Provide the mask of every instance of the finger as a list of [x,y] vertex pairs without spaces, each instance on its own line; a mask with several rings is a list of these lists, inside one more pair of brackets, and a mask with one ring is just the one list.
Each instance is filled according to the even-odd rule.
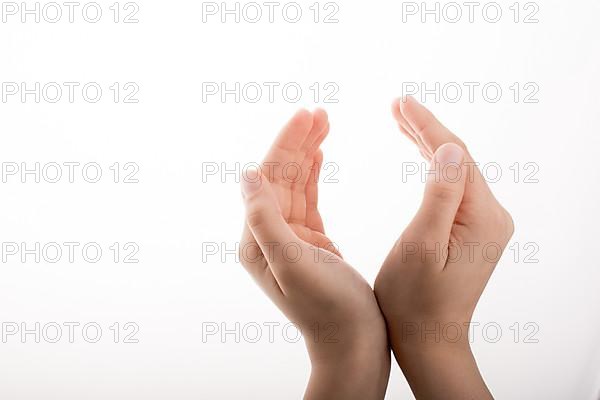
[[306,187],[306,226],[313,230],[324,234],[324,227],[321,215],[318,210],[318,185],[323,159],[323,154],[320,149],[315,153],[309,178]]
[[427,250],[442,249],[447,246],[458,209],[462,201],[466,182],[466,169],[463,164],[465,152],[460,146],[450,143],[439,147],[434,156],[427,181],[423,200],[420,208],[407,230],[410,237],[420,242],[419,244],[431,244],[435,246],[427,246]]
[[324,127],[321,133],[313,143],[306,153],[308,155],[314,155],[314,154],[320,147],[329,134],[330,130],[330,124],[328,121],[327,123]]
[[313,114],[306,110],[302,109],[295,114],[281,130],[271,146],[261,165],[261,172],[270,183],[273,183],[272,188],[276,195],[282,208],[283,215],[287,218],[291,218],[292,212],[291,190],[294,180],[294,173],[298,172],[297,166],[301,164],[304,158],[304,154],[301,150],[304,143],[307,139],[312,130],[313,124]]
[[432,158],[432,154],[427,146],[423,142],[420,136],[415,133],[412,127],[408,122],[402,113],[400,108],[401,106],[401,102],[406,101],[403,99],[396,99],[392,104],[392,111],[393,115],[396,120],[401,131],[406,136],[417,145],[421,153],[425,158],[429,160]]
[[404,99],[398,98],[393,101],[392,106],[392,113],[394,117],[400,126],[402,126],[405,131],[415,139],[416,139],[416,135],[412,128],[406,120],[402,114],[400,110],[400,104]]
[[309,154],[311,150],[318,147],[318,143],[324,139],[323,136],[326,134],[326,130],[329,124],[328,115],[325,110],[318,108],[313,112],[313,121],[312,128],[309,134],[306,138],[301,147],[301,148],[305,154]]
[[295,151],[300,150],[311,132],[313,125],[313,114],[307,110],[301,108],[288,122],[280,132],[272,145],[272,149]]
[[469,203],[476,203],[487,202],[493,195],[462,140],[455,135],[448,129],[425,107],[418,102],[413,97],[408,96],[405,101],[400,104],[400,109],[403,115],[421,139],[425,146],[434,154],[439,147],[447,143],[453,143],[461,147],[465,150],[465,163],[468,167],[468,183],[465,195],[465,200]]
[[[313,115],[309,111],[301,109],[292,117],[280,131],[263,161],[261,170],[264,175],[265,180],[276,181],[281,184],[270,188],[274,190],[285,190],[279,186],[286,186],[288,191],[291,184],[283,179],[283,170],[287,164],[303,157],[300,151],[302,145],[307,139],[313,124]],[[280,294],[281,290],[268,265],[267,258],[263,253],[247,223],[245,222],[240,245],[240,257],[242,264],[265,291],[275,295]],[[289,208],[283,211],[289,216]]]
[[[302,108],[291,118],[281,131],[273,143],[262,164],[262,172],[270,182],[276,183],[284,189],[286,190],[291,187],[294,180],[294,164],[299,165],[304,157],[301,151],[302,146],[307,139],[312,130],[313,124],[313,114]],[[291,210],[283,210],[288,213]]]
[[408,131],[404,126],[399,123],[398,122],[398,126],[401,132],[410,140],[418,147],[420,147],[414,136],[408,132]]
[[401,113],[409,124],[417,136],[419,136],[423,144],[432,154],[442,145],[446,143],[453,143],[457,144],[465,149],[464,143],[442,124],[428,109],[418,102],[411,96],[406,96],[399,104]]
[[246,212],[246,222],[268,263],[272,267],[282,262],[281,248],[287,244],[300,241],[293,232],[283,217],[276,198],[271,188],[269,181],[263,177],[259,170],[247,170],[246,179],[242,179],[242,190]]
[[293,166],[295,173],[291,174],[293,182],[291,186],[291,209],[287,219],[289,223],[304,225],[306,222],[307,209],[306,192],[306,186],[310,178],[312,168],[314,163],[313,161],[316,150],[315,146],[319,146],[326,135],[328,131],[328,117],[324,110],[316,109],[314,116],[314,122],[310,133],[304,143],[300,152],[302,159],[300,162]]

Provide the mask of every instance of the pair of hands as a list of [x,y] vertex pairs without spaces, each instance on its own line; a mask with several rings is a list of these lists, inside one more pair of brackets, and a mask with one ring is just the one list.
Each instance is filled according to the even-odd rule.
[[[501,254],[513,233],[512,219],[493,195],[461,140],[446,128],[422,105],[409,97],[393,103],[393,113],[401,131],[416,145],[436,173],[429,174],[422,204],[416,215],[389,253],[372,288],[341,256],[325,233],[322,219],[317,208],[319,172],[323,158],[320,146],[329,132],[328,116],[324,111],[299,111],[283,129],[274,142],[259,170],[251,170],[242,179],[242,191],[247,213],[240,249],[241,262],[269,297],[303,331],[312,366],[311,377],[305,395],[305,399],[384,399],[390,368],[390,346],[417,399],[477,399],[492,398],[479,372],[469,345],[468,328],[473,312]],[[490,247],[497,252],[490,256]]]

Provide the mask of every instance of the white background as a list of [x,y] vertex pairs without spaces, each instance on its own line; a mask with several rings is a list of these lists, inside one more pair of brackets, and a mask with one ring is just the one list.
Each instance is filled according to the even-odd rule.
[[[56,344],[14,334],[0,345],[0,399],[126,399],[180,399],[301,398],[310,370],[303,343],[288,343],[281,328],[287,322],[229,254],[224,261],[203,251],[210,242],[232,250],[240,235],[244,213],[235,174],[202,176],[203,168],[214,163],[228,168],[260,161],[280,127],[300,107],[315,108],[310,85],[332,82],[338,86],[337,103],[317,102],[329,111],[332,130],[324,145],[325,161],[337,165],[336,183],[321,183],[321,209],[328,233],[354,267],[372,282],[389,248],[415,212],[424,186],[417,177],[402,180],[402,163],[422,162],[416,150],[398,131],[388,109],[392,99],[402,94],[403,83],[496,82],[505,90],[497,104],[484,100],[479,90],[473,103],[466,96],[456,103],[430,96],[424,102],[467,143],[478,162],[500,164],[504,176],[492,189],[514,218],[517,229],[512,244],[522,247],[515,263],[513,250],[506,253],[481,300],[474,321],[499,324],[503,335],[496,344],[478,334],[473,345],[480,369],[498,399],[595,399],[600,388],[599,307],[598,218],[599,72],[600,3],[593,1],[538,1],[537,24],[514,23],[511,2],[501,2],[504,17],[496,24],[485,22],[479,6],[470,24],[466,14],[457,24],[412,16],[403,24],[402,1],[338,1],[337,24],[313,23],[312,2],[299,1],[305,14],[299,24],[288,23],[276,12],[274,22],[221,22],[217,14],[203,23],[201,1],[139,1],[138,24],[113,23],[112,2],[99,1],[104,13],[99,23],[86,23],[78,7],[73,24],[65,14],[59,23],[20,21],[20,13],[0,24],[0,81],[21,83],[96,82],[103,87],[103,98],[94,105],[83,100],[79,89],[72,104],[65,98],[55,104],[12,96],[0,104],[0,162],[28,165],[71,162],[100,164],[104,172],[99,184],[86,183],[79,169],[74,182],[35,183],[32,176],[8,176],[1,185],[0,243],[97,242],[104,251],[100,263],[84,262],[80,250],[73,264],[64,258],[55,264],[12,256],[0,264],[0,323],[35,324],[96,321],[104,330],[100,342],[91,345],[77,329],[74,344],[64,337]],[[203,103],[202,82],[272,82],[300,84],[305,91],[299,103],[264,98],[256,104],[213,96]],[[258,343],[215,335],[202,340],[205,323],[225,324],[230,329],[252,323],[280,322],[271,344],[266,326]],[[113,263],[110,245],[134,242],[139,246],[138,264]],[[137,104],[114,103],[109,86],[116,82],[138,84]],[[515,102],[509,87],[516,82],[538,84],[537,103]],[[137,163],[137,184],[114,183],[111,164]],[[398,368],[394,366],[388,392],[389,399],[411,398],[410,391]],[[508,168],[516,163],[538,165],[537,183],[527,183]],[[138,344],[122,344],[126,322],[139,325]],[[523,343],[524,323],[537,324],[536,343]],[[538,263],[524,263],[525,243],[536,243]],[[121,336],[115,345],[110,325],[121,323]],[[514,344],[514,323],[520,323],[521,337]]]

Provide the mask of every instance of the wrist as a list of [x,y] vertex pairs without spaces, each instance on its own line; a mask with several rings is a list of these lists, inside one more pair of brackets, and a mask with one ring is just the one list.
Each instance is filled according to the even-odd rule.
[[337,399],[344,400],[382,400],[385,394],[389,377],[390,361],[388,353],[387,359],[358,357],[347,358],[336,363],[322,362],[312,362],[310,381],[305,396],[305,400],[333,400]]
[[390,352],[385,329],[371,331],[370,335],[364,334],[347,337],[340,336],[338,340],[332,343],[307,343],[312,366],[310,380],[305,399],[383,399],[386,391],[390,369]]

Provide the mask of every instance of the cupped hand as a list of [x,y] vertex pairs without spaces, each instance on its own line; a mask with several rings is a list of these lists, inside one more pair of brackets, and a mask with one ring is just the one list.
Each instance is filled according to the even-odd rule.
[[376,280],[375,291],[387,324],[394,353],[410,384],[418,398],[490,398],[471,355],[468,337],[469,324],[478,301],[497,263],[513,232],[512,218],[494,197],[463,142],[439,122],[428,109],[409,97],[393,103],[393,113],[401,130],[418,148],[423,156],[431,162],[423,201],[416,215],[389,253]]
[[318,210],[318,178],[322,160],[322,153],[319,148],[329,131],[328,115],[321,109],[311,113],[302,109],[292,118],[277,137],[259,169],[250,171],[242,177],[242,189],[246,211],[246,223],[240,247],[240,257],[243,265],[271,299],[303,332],[313,367],[311,378],[306,394],[306,398],[359,398],[363,399],[383,398],[389,372],[389,354],[385,324],[371,287],[341,256],[325,233],[322,219]]

